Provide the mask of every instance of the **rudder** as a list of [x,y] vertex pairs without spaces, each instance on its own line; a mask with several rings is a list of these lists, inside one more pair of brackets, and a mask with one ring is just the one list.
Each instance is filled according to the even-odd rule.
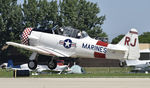
[[138,33],[136,29],[131,29],[124,37],[118,44],[122,46],[124,46],[129,50],[126,52],[126,56],[125,56],[128,60],[133,59],[139,59],[140,56],[139,47]]

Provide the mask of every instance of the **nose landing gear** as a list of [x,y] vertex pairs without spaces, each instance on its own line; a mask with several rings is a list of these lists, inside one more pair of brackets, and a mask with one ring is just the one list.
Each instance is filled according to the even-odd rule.
[[126,62],[125,61],[121,61],[119,64],[120,67],[125,67],[126,66]]

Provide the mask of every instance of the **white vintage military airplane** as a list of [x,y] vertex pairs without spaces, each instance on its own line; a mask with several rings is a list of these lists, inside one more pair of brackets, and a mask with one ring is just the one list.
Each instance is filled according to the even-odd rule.
[[119,59],[121,62],[120,66],[124,65],[123,62],[128,59],[129,60],[138,59],[140,56],[139,52],[138,33],[136,29],[131,29],[121,41],[117,44],[110,44],[97,40],[90,38],[86,32],[84,31],[82,31],[82,32],[77,29],[76,29],[69,27],[61,27],[57,28],[55,27],[50,31],[51,30],[42,29],[42,30],[34,28],[27,28],[23,31],[22,38],[22,44],[17,43],[13,42],[7,42],[8,45],[11,45],[17,47],[23,48],[27,50],[29,50],[33,52],[29,59],[30,60],[28,64],[29,68],[32,69],[36,69],[37,65],[37,57],[36,59],[37,54],[40,54],[49,56],[53,56],[53,58],[49,61],[48,62],[48,66],[51,70],[52,69],[56,68],[56,57],[77,58],[98,58],[115,59]]

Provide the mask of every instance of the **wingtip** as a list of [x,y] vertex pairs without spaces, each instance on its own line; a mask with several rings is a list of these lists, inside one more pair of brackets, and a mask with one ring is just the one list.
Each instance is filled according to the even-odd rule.
[[9,45],[9,42],[6,42],[7,45]]
[[11,42],[6,42],[7,45],[10,45]]
[[130,33],[134,34],[138,34],[138,31],[134,28],[133,27],[130,31]]

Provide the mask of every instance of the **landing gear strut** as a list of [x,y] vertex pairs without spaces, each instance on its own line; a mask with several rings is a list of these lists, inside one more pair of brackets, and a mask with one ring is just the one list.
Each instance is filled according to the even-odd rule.
[[37,60],[36,62],[37,53],[35,52],[33,52],[30,57],[29,59],[28,66],[31,70],[35,70],[37,67]]

